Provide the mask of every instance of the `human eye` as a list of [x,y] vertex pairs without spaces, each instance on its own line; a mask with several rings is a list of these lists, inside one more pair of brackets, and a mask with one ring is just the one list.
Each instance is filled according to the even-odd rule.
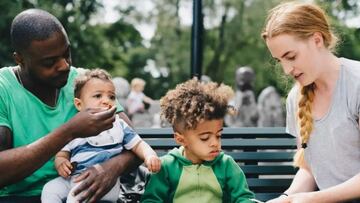
[[96,98],[101,98],[101,94],[94,94],[93,97]]
[[202,135],[201,137],[200,135],[200,140],[203,141],[207,141],[209,139],[209,135]]
[[47,59],[43,60],[42,65],[49,68],[53,66],[56,62],[56,59],[52,58]]
[[287,60],[292,61],[296,59],[296,55],[290,55],[286,57]]
[[110,95],[109,98],[110,100],[115,101],[116,98],[115,95]]

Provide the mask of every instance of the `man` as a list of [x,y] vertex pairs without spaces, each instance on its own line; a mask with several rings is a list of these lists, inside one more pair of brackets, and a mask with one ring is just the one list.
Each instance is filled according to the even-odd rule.
[[[18,66],[14,67],[5,67],[0,70],[0,202],[41,202],[39,197],[43,185],[57,175],[54,169],[52,157],[66,144],[74,138],[92,136],[112,127],[116,107],[108,110],[100,109],[92,109],[78,113],[73,105],[73,81],[77,73],[77,69],[71,66],[71,59],[70,44],[67,34],[60,22],[52,15],[45,11],[37,9],[29,9],[18,14],[14,19],[11,26],[11,40],[15,51],[14,58]],[[91,202],[98,200],[112,188],[117,179],[126,169],[136,167],[139,161],[131,152],[126,152],[113,158],[101,165],[101,168],[91,168],[83,173],[77,180],[85,180],[75,193],[85,192],[80,201],[87,199]],[[128,121],[126,114],[119,112],[120,117]],[[122,110],[119,106],[117,112]]]

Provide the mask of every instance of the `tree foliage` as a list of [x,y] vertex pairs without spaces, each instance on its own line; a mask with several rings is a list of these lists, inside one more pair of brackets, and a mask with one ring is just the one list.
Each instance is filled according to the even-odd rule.
[[[99,67],[107,69],[115,76],[123,76],[129,80],[135,77],[141,77],[147,81],[146,94],[154,98],[160,98],[170,88],[190,77],[191,25],[183,23],[183,5],[192,6],[192,0],[149,0],[145,2],[140,0],[123,0],[120,4],[128,5],[117,10],[120,14],[121,18],[115,22],[106,24],[93,23],[94,17],[103,11],[103,1],[97,0],[57,0],[53,1],[41,0],[18,0],[14,1],[0,1],[0,9],[8,11],[0,13],[0,66],[14,65],[9,33],[11,21],[16,14],[27,8],[42,8],[56,15],[67,30],[71,41],[73,65],[88,68]],[[239,66],[250,66],[256,71],[255,89],[258,94],[265,86],[274,85],[284,96],[292,83],[280,76],[281,69],[271,61],[271,57],[260,35],[267,12],[271,8],[282,0],[203,0],[203,10],[205,26],[203,42],[203,73],[209,76],[216,81],[234,85],[235,71]],[[326,9],[336,30],[342,41],[337,50],[337,55],[360,60],[360,28],[350,28],[344,24],[349,19],[358,16],[360,3],[354,0],[317,0],[316,2]],[[151,24],[156,27],[155,33],[151,40],[144,44],[144,40],[136,28],[137,24]],[[144,12],[143,3],[152,4],[153,8],[149,12]]]
[[71,44],[73,66],[91,68],[100,67],[106,69],[115,75],[127,76],[130,70],[136,72],[137,69],[141,69],[145,64],[148,50],[142,44],[142,38],[140,34],[133,25],[125,22],[121,19],[111,24],[102,24],[92,23],[91,21],[96,13],[100,12],[103,7],[99,1],[93,0],[58,0],[54,1],[40,0],[35,1],[27,0],[21,1],[1,1],[0,6],[1,10],[7,10],[10,12],[1,12],[0,16],[2,20],[0,24],[1,31],[0,36],[0,53],[1,66],[13,65],[12,52],[10,41],[10,27],[12,19],[21,11],[30,8],[40,8],[48,11],[57,17],[62,23],[67,31]]

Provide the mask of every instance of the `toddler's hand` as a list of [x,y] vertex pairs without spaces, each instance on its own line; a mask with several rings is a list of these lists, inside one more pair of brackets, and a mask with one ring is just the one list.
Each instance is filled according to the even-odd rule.
[[56,166],[56,170],[58,171],[59,175],[65,178],[69,177],[71,175],[73,167],[70,162],[69,160],[65,160],[61,162],[61,163]]
[[159,172],[161,168],[161,161],[158,157],[154,155],[150,155],[145,158],[145,164],[150,171],[154,173]]

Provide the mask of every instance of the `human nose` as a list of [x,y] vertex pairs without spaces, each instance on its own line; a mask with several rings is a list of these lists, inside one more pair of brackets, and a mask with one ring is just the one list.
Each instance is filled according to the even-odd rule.
[[291,74],[294,69],[292,65],[293,64],[288,63],[284,63],[283,65],[282,63],[283,70],[286,75],[291,75]]
[[58,70],[61,71],[66,71],[70,69],[71,59],[67,58],[62,58],[59,62]]
[[102,101],[101,99],[101,104],[106,107],[111,107],[112,106],[111,103],[110,99],[106,97],[103,97]]
[[219,147],[220,145],[221,140],[216,137],[215,138],[211,140],[210,146],[213,147]]

